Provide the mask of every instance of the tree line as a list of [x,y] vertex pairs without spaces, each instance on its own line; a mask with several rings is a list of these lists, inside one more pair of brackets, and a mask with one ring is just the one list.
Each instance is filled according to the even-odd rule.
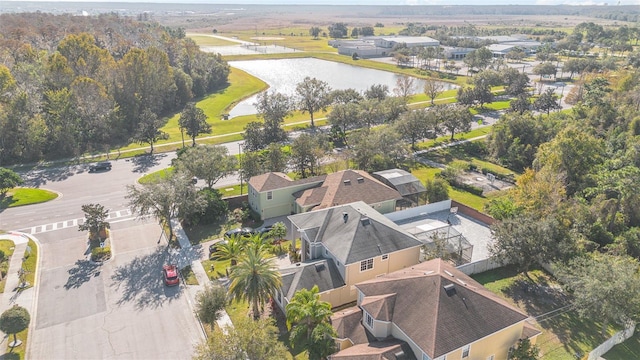
[[218,55],[202,52],[192,40],[184,38],[184,31],[172,30],[153,23],[144,23],[110,14],[96,17],[79,17],[31,13],[29,14],[0,14],[0,31],[5,35],[0,41],[0,164],[7,164],[77,156],[89,151],[105,151],[112,147],[159,136],[156,130],[163,125],[162,117],[181,110],[190,102],[225,85],[230,68]]

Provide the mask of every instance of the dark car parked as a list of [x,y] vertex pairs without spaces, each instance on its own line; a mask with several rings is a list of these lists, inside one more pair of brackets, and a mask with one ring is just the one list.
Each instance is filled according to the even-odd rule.
[[241,227],[243,228],[238,228],[230,230],[226,232],[225,233],[223,238],[228,239],[234,236],[239,236],[247,238],[257,233],[256,230],[250,227]]
[[112,166],[111,162],[107,161],[101,161],[103,162],[98,162],[90,165],[89,168],[89,172],[94,172],[102,170],[110,170]]
[[227,243],[226,242],[226,240],[222,240],[222,241],[217,242],[210,245],[209,248],[209,258],[212,260],[216,260],[216,258],[215,254],[218,250],[219,245]]

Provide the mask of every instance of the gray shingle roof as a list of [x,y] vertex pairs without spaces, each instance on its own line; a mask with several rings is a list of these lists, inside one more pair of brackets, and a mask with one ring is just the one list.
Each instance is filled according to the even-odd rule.
[[390,169],[388,170],[380,171],[373,173],[374,177],[388,184],[398,191],[403,196],[422,193],[426,191],[426,189],[419,179],[407,171],[400,169]]
[[329,259],[320,259],[302,263],[286,268],[280,269],[282,277],[282,291],[287,299],[291,299],[296,291],[303,289],[311,289],[314,285],[318,285],[320,293],[322,292],[344,286],[345,284],[334,262]]
[[382,255],[414,247],[420,246],[421,242],[387,218],[363,202],[359,201],[349,204],[316,211],[289,216],[290,221],[299,229],[303,230],[311,242],[321,242],[325,248],[335,256],[337,260],[344,264],[351,264]]

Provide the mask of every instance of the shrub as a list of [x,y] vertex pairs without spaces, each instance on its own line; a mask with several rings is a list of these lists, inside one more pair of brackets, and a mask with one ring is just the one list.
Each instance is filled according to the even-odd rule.
[[206,206],[203,211],[192,216],[191,221],[194,224],[209,224],[220,218],[222,216],[228,213],[228,203],[222,199],[222,196],[218,190],[205,188],[199,191],[203,196],[206,202]]
[[111,256],[111,251],[109,246],[104,246],[106,247],[97,247],[92,249],[91,252],[91,260],[94,261],[103,261],[108,260]]
[[6,255],[4,251],[2,250],[0,250],[0,262],[5,261],[6,259]]
[[9,264],[8,262],[4,262],[0,263],[0,275],[1,273],[0,279],[2,279],[6,276],[8,272]]

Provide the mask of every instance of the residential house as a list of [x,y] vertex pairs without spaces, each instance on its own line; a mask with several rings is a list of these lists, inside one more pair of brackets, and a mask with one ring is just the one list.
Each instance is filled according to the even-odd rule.
[[300,213],[346,204],[362,200],[381,213],[395,212],[397,201],[402,199],[402,195],[397,191],[375,179],[365,171],[355,170],[345,170],[330,174],[298,180],[293,180],[285,174],[272,172],[253,177],[249,180],[249,190],[248,197],[250,207],[260,215],[262,220],[278,216]]
[[[332,318],[332,323],[338,334],[336,341],[340,350],[330,359],[392,359],[393,357],[380,355],[381,349],[394,348],[394,358],[432,360],[459,359],[478,360],[507,360],[510,349],[522,338],[529,338],[534,345],[540,331],[527,323],[528,316],[491,292],[453,266],[439,258],[359,283],[355,285],[358,293],[357,306],[336,312]],[[368,357],[372,352],[379,355]]]
[[276,295],[276,301],[283,309],[296,291],[305,288],[309,289],[315,285],[319,286],[321,300],[330,302],[334,308],[355,301],[357,296],[354,284],[417,264],[419,260],[421,242],[363,201],[290,216],[294,238],[300,238],[302,262],[281,270],[283,287]]

